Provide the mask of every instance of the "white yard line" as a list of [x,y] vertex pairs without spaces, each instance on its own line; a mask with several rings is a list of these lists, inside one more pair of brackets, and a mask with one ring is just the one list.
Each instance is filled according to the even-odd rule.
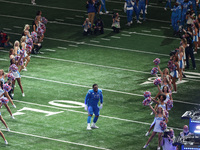
[[73,20],[75,18],[69,17],[65,17],[65,19],[68,19]]
[[9,30],[9,31],[13,29],[7,28],[2,28],[5,30]]
[[12,26],[15,28],[22,29],[23,27],[16,26]]
[[162,27],[161,25],[161,28],[166,29],[170,29],[170,27]]
[[64,19],[54,19],[57,21],[62,21],[63,23]]
[[110,36],[113,38],[120,39],[122,37],[114,36]]
[[84,18],[84,16],[75,15],[75,17],[80,18]]
[[101,39],[101,40],[110,41],[112,39],[102,38]]
[[79,46],[70,44],[68,46],[73,47],[77,47]]
[[97,43],[101,43],[98,41],[94,40],[90,40],[90,42]]
[[121,34],[121,36],[130,37],[132,35],[126,34]]
[[159,29],[151,28],[151,30],[157,31],[161,31],[161,29]]
[[151,33],[151,31],[145,30],[140,30],[143,32]]
[[8,59],[6,59],[0,58],[0,60],[4,61],[8,61]]
[[55,52],[57,50],[49,49],[44,49],[47,51]]
[[[9,132],[17,134],[24,135],[28,136],[35,137],[42,139],[54,141],[65,143],[72,144],[73,145],[77,145],[85,147],[95,148],[96,149],[109,150],[109,149],[101,147],[99,147],[91,145],[84,144],[73,142],[63,140],[51,138],[37,135],[30,134],[16,131],[11,130],[10,132],[9,130]],[[7,131],[5,129],[2,130]]]
[[[14,100],[12,101],[26,104],[28,104],[42,107],[52,108],[61,110],[73,112],[83,114],[88,114],[87,112],[79,111],[76,110],[63,108],[57,107],[46,105],[39,104],[37,103],[33,103],[25,101]],[[118,120],[123,121],[135,123],[146,125],[151,125],[151,123],[144,122],[131,120],[127,119],[120,118],[116,117],[107,116],[103,115],[101,115],[101,117],[106,118]],[[182,130],[182,129],[171,127],[177,130]]]
[[196,75],[200,76],[200,73],[194,72],[190,72],[184,71],[185,74],[189,74]]
[[68,49],[65,47],[58,47],[56,48],[63,49]]

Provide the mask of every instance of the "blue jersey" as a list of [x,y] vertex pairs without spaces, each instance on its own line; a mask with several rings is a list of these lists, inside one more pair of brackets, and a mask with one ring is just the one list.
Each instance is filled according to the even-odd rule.
[[101,105],[103,103],[103,99],[102,90],[100,89],[99,88],[97,92],[95,92],[92,88],[91,91],[90,89],[86,95],[85,100],[85,104],[88,106],[97,106],[100,99],[100,101]]
[[175,5],[171,10],[172,10],[172,16],[173,18],[177,18],[179,21],[181,18],[181,7],[179,6],[176,7]]
[[182,5],[184,2],[184,0],[177,0],[176,3],[179,3],[177,4]]
[[183,9],[182,12],[185,13],[189,10],[187,9],[191,9],[188,7],[193,4],[192,3],[191,1],[187,2],[184,2],[182,5]]
[[125,0],[126,2],[126,7],[129,8],[133,7],[133,5],[134,1],[132,0]]

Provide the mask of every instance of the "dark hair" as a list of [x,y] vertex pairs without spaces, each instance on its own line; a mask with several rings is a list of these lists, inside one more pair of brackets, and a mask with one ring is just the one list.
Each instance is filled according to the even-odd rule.
[[12,62],[13,58],[15,60],[13,57],[10,61],[10,65],[14,64]]
[[161,96],[163,96],[163,100],[167,99],[166,98],[166,95],[162,94],[161,93],[158,97],[160,101]]
[[36,16],[38,16],[39,15],[41,11],[39,11],[41,10],[37,11]]
[[167,87],[167,93],[169,93],[169,89],[168,86],[163,86],[162,92],[164,92],[164,88]]
[[93,84],[92,88],[93,87],[94,89],[94,86],[98,86],[98,84]]
[[3,90],[3,83],[4,82],[0,81],[0,86]]
[[199,26],[197,22],[194,23],[196,24],[194,24],[197,29],[199,30]]

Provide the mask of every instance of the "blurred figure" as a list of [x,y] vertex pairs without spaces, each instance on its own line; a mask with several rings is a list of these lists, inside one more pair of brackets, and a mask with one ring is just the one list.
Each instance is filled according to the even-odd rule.
[[87,3],[86,7],[87,9],[88,17],[90,23],[91,21],[92,27],[93,25],[94,19],[96,11],[95,4],[95,0],[88,0]]
[[84,29],[83,35],[87,35],[91,33],[91,22],[89,22],[89,18],[85,18],[87,19],[85,20],[83,25],[82,25]]
[[34,5],[36,5],[35,0],[31,0],[31,3]]
[[94,34],[95,34],[99,32],[102,34],[104,33],[104,28],[103,21],[101,19],[97,19],[95,22],[94,27]]
[[106,7],[105,0],[101,0],[101,3],[100,14],[103,14],[102,9],[104,9],[105,13],[108,14],[110,12],[108,11],[107,11]]
[[189,131],[189,129],[187,125],[184,125],[183,130],[184,131],[180,132],[180,136],[183,138],[186,136],[191,134]]
[[112,17],[113,22],[112,23],[112,28],[114,32],[119,33],[120,27],[120,18],[118,13],[114,13]]
[[134,3],[133,0],[126,0],[125,4],[124,5],[124,11],[127,15],[127,22],[129,22],[125,25],[130,26],[132,24],[132,20],[133,10]]
[[10,39],[8,35],[2,31],[0,31],[0,48],[9,47],[9,46],[13,46],[13,44],[9,41]]
[[172,13],[171,17],[171,21],[174,32],[174,35],[178,35],[177,34],[179,30],[179,25],[178,25],[180,21],[181,17],[181,7],[177,4],[179,3],[175,3],[174,7],[171,9]]

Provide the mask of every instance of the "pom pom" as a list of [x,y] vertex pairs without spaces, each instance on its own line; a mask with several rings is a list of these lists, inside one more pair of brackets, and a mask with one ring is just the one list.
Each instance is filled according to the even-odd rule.
[[0,100],[2,103],[6,103],[10,101],[5,97],[1,97],[3,98],[0,98]]
[[15,61],[18,61],[20,57],[21,56],[16,55],[15,57]]
[[45,24],[47,24],[48,20],[44,17],[42,17],[42,22]]
[[167,128],[167,124],[163,121],[161,121],[160,124],[161,130],[163,131]]
[[151,74],[152,75],[157,74],[158,70],[157,66],[156,68],[155,66],[153,69],[152,67]]
[[159,65],[160,64],[160,60],[161,59],[157,58],[153,61],[155,65]]
[[26,43],[31,46],[33,46],[33,40],[30,38],[28,38]]
[[3,90],[7,92],[8,92],[12,89],[11,88],[7,83],[3,85]]
[[169,115],[169,114],[167,110],[164,110],[165,115],[168,119]]
[[144,107],[145,106],[149,105],[151,101],[151,97],[146,98],[143,102]]
[[170,109],[173,107],[173,101],[172,100],[168,100],[167,103],[167,108]]
[[33,41],[37,41],[37,34],[34,30],[32,33],[31,31],[31,36]]
[[153,85],[157,85],[156,86],[160,84],[161,82],[161,78],[156,78],[153,83],[155,84]]
[[144,91],[144,96],[145,98],[150,97],[151,97],[151,92],[147,91],[145,93]]
[[44,31],[43,29],[39,28],[38,29],[38,35],[41,37],[43,35]]
[[14,72],[17,72],[18,71],[18,67],[14,64],[13,64],[9,67],[9,71],[10,70]]
[[40,27],[42,28],[40,29],[46,30],[46,28],[45,24],[41,23]]
[[32,46],[30,45],[26,45],[26,49],[28,53],[31,53],[32,49]]
[[171,72],[175,70],[176,70],[176,68],[175,64],[171,61],[168,62],[168,67]]
[[8,80],[14,81],[15,80],[15,76],[11,73],[9,73],[7,74]]

